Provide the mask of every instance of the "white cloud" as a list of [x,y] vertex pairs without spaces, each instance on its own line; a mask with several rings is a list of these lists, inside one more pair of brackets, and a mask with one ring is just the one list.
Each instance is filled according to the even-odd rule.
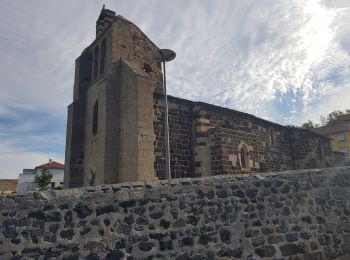
[[50,154],[42,152],[37,152],[26,149],[21,148],[10,142],[2,142],[0,145],[0,163],[1,167],[0,174],[0,179],[7,178],[18,178],[18,174],[22,172],[23,168],[32,168],[48,161],[48,156],[58,162],[63,162],[64,160],[61,154]]
[[[171,83],[170,93],[193,99],[203,99],[209,102],[231,107],[285,123],[287,122],[279,118],[280,108],[276,109],[273,104],[282,95],[287,102],[292,106],[291,100],[297,99],[299,106],[294,106],[293,110],[283,112],[289,116],[287,121],[297,121],[305,119],[305,113],[311,108],[314,101],[322,102],[327,96],[322,95],[324,86],[320,80],[318,68],[322,68],[324,74],[330,75],[335,69],[343,69],[342,64],[349,64],[345,57],[341,55],[342,51],[335,41],[337,30],[334,19],[343,9],[326,8],[317,0],[307,1],[250,1],[225,3],[217,8],[211,16],[199,7],[201,17],[195,17],[192,22],[196,20],[205,22],[196,22],[190,30],[175,31],[174,39],[179,39],[172,44],[181,52],[169,71]],[[187,17],[193,16],[191,11],[185,11],[182,16]]]
[[[274,1],[270,0],[258,1],[253,0],[208,2],[198,1],[133,1],[107,2],[107,7],[115,10],[141,27],[159,47],[168,47],[177,51],[177,59],[169,65],[169,94],[196,100],[201,100],[241,110],[280,121],[279,112],[273,104],[281,94],[287,99],[298,97],[297,103],[303,103],[292,111],[296,121],[303,119],[303,114],[310,109],[315,101],[322,102],[325,84],[320,82],[318,69],[322,68],[322,74],[329,74],[345,60],[340,53],[350,35],[347,23],[350,12],[346,1],[294,0]],[[102,3],[88,3],[81,1],[67,5],[59,3],[33,2],[25,4],[15,1],[7,1],[2,12],[11,14],[12,20],[5,15],[0,22],[1,37],[0,42],[2,49],[7,44],[7,50],[0,65],[0,77],[12,87],[3,89],[0,99],[1,106],[0,113],[4,115],[17,107],[24,109],[43,110],[60,115],[65,120],[66,106],[71,101],[74,69],[74,60],[94,38],[94,24]]]

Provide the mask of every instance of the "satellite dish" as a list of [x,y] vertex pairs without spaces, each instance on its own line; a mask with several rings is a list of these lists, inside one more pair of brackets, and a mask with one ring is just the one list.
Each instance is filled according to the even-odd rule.
[[173,51],[169,49],[160,49],[159,52],[159,56],[156,58],[158,62],[168,62],[174,59],[175,59],[176,55],[177,54]]

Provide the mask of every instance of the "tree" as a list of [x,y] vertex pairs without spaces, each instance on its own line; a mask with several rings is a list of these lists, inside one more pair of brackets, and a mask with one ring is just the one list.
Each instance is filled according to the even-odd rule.
[[53,177],[53,174],[52,174],[50,169],[46,168],[42,168],[41,170],[41,174],[35,176],[34,182],[38,184],[40,190],[44,190],[46,186],[50,184]]
[[344,112],[339,110],[329,113],[327,117],[321,116],[320,119],[321,125],[319,124],[315,124],[310,120],[302,124],[301,128],[308,129],[317,128],[317,127],[329,125],[334,123],[337,122],[339,116],[342,115],[346,114],[350,114],[350,109],[348,109]]
[[289,124],[284,126],[287,126],[285,127],[292,128],[300,128],[300,127],[295,125]]
[[331,124],[337,121],[339,116],[339,115],[343,115],[344,113],[343,111],[337,110],[338,111],[334,111],[329,114],[328,113],[327,120],[327,125]]
[[301,127],[305,129],[310,129],[315,128],[315,127],[314,123],[310,120],[306,121],[308,122],[303,123]]

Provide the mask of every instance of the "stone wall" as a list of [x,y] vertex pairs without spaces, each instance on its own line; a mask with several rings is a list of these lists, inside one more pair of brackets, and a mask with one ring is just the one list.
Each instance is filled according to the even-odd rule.
[[77,259],[82,256],[88,259],[236,259],[333,259],[337,258],[350,259],[350,167],[344,167],[256,174],[226,175],[206,178],[178,179],[150,182],[123,183],[114,185],[55,191],[24,196],[0,197],[0,259],[16,259],[20,258],[41,259]]
[[[168,95],[169,107],[169,119],[171,171],[173,177],[201,177],[224,174],[238,174],[244,172],[261,172],[323,167],[329,167],[335,164],[329,139],[304,129],[286,127],[245,113],[201,102],[194,102],[174,97]],[[163,96],[156,92],[153,98],[153,120],[154,142],[154,167],[155,175],[161,179],[165,177],[165,164],[166,160],[165,151],[164,107]],[[241,148],[245,148],[245,167],[242,163]]]
[[295,167],[298,168],[306,168],[327,167],[336,164],[334,156],[332,153],[331,143],[329,138],[321,135],[314,134],[307,130],[290,128],[290,132],[291,140],[291,145],[294,159]]
[[[193,164],[192,134],[193,130],[192,125],[192,109],[190,101],[178,99],[169,96],[168,102],[169,110],[169,127],[171,162],[171,166],[172,176],[175,178],[194,177]],[[155,138],[154,145],[155,158],[154,167],[155,175],[160,179],[165,179],[165,166],[166,162],[165,149],[165,112],[163,96],[155,94],[154,97],[153,113],[154,113],[153,125]]]
[[[293,162],[288,131],[285,127],[256,117],[252,115],[200,102],[197,102],[194,108],[194,117],[197,122],[196,131],[200,134],[196,141],[196,147],[208,145],[213,149],[218,151],[214,154],[219,154],[219,160],[213,161],[211,166],[213,174],[238,173],[244,171],[268,171],[287,170],[293,168]],[[247,160],[246,167],[242,167],[240,149],[245,146],[247,150]],[[195,159],[197,165],[208,160],[198,155]]]

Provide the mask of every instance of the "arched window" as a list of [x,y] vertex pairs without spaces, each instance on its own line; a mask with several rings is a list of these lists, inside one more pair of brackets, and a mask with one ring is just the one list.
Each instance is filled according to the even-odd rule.
[[100,74],[101,76],[104,72],[105,63],[106,55],[106,39],[103,39],[101,43],[101,47],[100,62]]
[[239,151],[240,157],[240,164],[242,169],[248,169],[249,167],[249,155],[247,146],[244,144],[243,144],[239,147],[241,147]]
[[93,110],[92,128],[92,134],[95,135],[97,134],[98,126],[98,100],[97,100],[94,105]]
[[324,159],[324,149],[322,141],[319,138],[317,146],[317,159],[321,160],[322,162]]
[[96,79],[98,75],[98,69],[99,53],[99,46],[96,46],[94,52],[94,56],[93,71],[93,79]]
[[270,143],[273,145],[277,144],[276,143],[276,137],[275,130],[272,128],[271,127],[269,133],[270,131]]

